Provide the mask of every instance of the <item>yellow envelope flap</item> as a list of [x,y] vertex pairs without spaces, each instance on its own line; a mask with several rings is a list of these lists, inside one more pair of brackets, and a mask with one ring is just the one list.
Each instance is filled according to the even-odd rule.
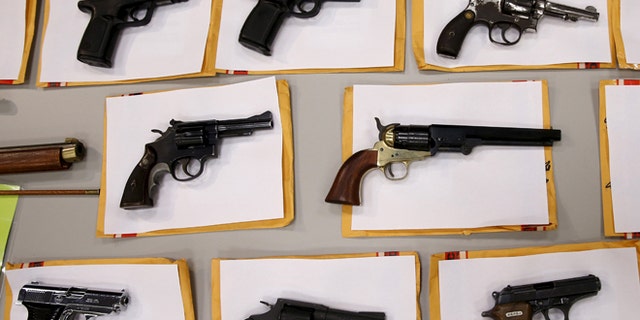
[[293,161],[294,157],[293,146],[293,131],[291,113],[291,103],[289,86],[287,80],[277,80],[276,83],[278,92],[279,108],[281,120],[283,141],[282,154],[282,168],[283,174],[282,178],[283,192],[284,197],[283,201],[284,217],[276,219],[231,223],[227,224],[195,227],[160,230],[148,232],[132,234],[106,234],[104,231],[106,200],[106,127],[106,105],[105,107],[104,128],[103,157],[102,164],[101,187],[99,202],[99,209],[96,236],[103,238],[121,238],[164,235],[207,232],[230,230],[273,228],[283,227],[291,223],[294,218],[294,174]]
[[502,257],[515,257],[548,253],[561,252],[570,252],[594,250],[599,249],[635,247],[640,262],[640,242],[634,241],[618,241],[616,242],[600,242],[558,245],[532,247],[500,250],[464,251],[456,251],[439,253],[431,256],[430,260],[429,283],[429,294],[430,314],[429,319],[436,320],[440,319],[439,268],[439,261],[459,259],[489,258]]
[[25,33],[24,46],[21,66],[20,69],[19,74],[17,79],[10,79],[4,80],[0,79],[0,84],[20,84],[24,83],[25,77],[34,36],[35,32],[36,18],[37,4],[37,0],[26,0],[25,25]]
[[599,94],[600,98],[599,105],[599,118],[598,122],[600,151],[601,187],[604,231],[606,237],[619,237],[629,239],[640,238],[640,232],[628,233],[619,233],[615,232],[613,207],[611,185],[611,181],[609,155],[609,142],[607,130],[606,113],[606,91],[604,87],[614,85],[640,85],[640,80],[622,79],[617,80],[604,80],[600,82],[599,89]]
[[[616,50],[613,35],[610,36],[610,46],[612,63],[596,63],[584,62],[566,63],[543,65],[494,65],[478,66],[444,67],[427,63],[425,55],[424,32],[425,25],[424,20],[424,0],[412,0],[412,46],[419,70],[432,70],[448,72],[469,72],[492,71],[515,70],[533,70],[556,69],[607,69],[616,67],[615,59],[616,55]],[[618,0],[608,0],[608,10],[610,14],[615,11],[613,1],[620,1]],[[611,34],[613,28],[612,19],[609,19],[609,29]]]
[[[404,70],[405,56],[406,24],[406,5],[404,0],[396,0],[396,16],[394,65],[387,67],[350,68],[319,68],[263,71],[237,70],[215,69],[218,73],[242,75],[256,75],[279,74],[305,74],[328,73],[343,73],[366,72],[395,72]],[[219,30],[219,23],[221,15],[222,0],[215,3],[219,10],[216,12],[215,21],[218,21],[217,30]]]
[[610,0],[612,10],[611,11],[611,23],[612,35],[614,39],[617,61],[618,59],[618,67],[622,69],[629,69],[640,70],[640,65],[636,64],[629,63],[627,60],[623,36],[622,36],[621,13],[621,7],[620,0]]
[[[164,258],[107,258],[103,259],[67,260],[55,260],[24,263],[7,263],[5,267],[8,270],[53,266],[89,265],[112,264],[172,264],[177,266],[185,317],[186,320],[195,320],[195,314],[193,306],[192,292],[190,281],[189,269],[187,261],[183,259],[175,260]],[[13,295],[8,279],[5,278],[5,307],[4,318],[9,320],[12,304],[12,299],[8,298]]]
[[[430,229],[390,230],[352,230],[352,206],[346,205],[342,206],[342,233],[344,237],[369,237],[392,236],[438,235],[457,234],[469,235],[473,233],[499,232],[520,231],[544,231],[556,229],[558,222],[557,217],[556,194],[554,178],[554,168],[552,160],[552,147],[544,147],[546,170],[549,217],[549,225],[523,225],[499,226],[472,228]],[[342,158],[343,162],[353,154],[353,87],[345,88],[342,130]],[[551,128],[550,117],[550,112],[548,92],[548,84],[546,80],[541,80],[542,88],[543,128]]]
[[[367,253],[345,254],[312,255],[306,256],[302,255],[280,256],[272,256],[249,259],[237,259],[240,260],[270,259],[338,259],[359,258],[368,257],[391,256],[415,256],[416,292],[417,320],[421,320],[420,301],[419,299],[421,290],[421,270],[420,259],[418,253],[413,251],[390,251],[388,252],[375,252]],[[220,265],[221,261],[235,259],[229,259],[218,258],[212,259],[211,266],[211,280],[212,296],[211,300],[212,312],[212,320],[221,320],[221,289],[220,284],[221,276]]]
[[[38,87],[55,87],[78,86],[98,85],[117,84],[127,84],[160,80],[169,80],[200,77],[211,76],[215,76],[215,60],[217,32],[219,25],[219,21],[214,19],[216,16],[216,1],[212,0],[211,14],[211,18],[204,52],[202,68],[200,72],[189,74],[185,74],[161,77],[144,78],[124,80],[108,81],[93,81],[71,82],[41,82],[40,78],[42,62],[42,47],[41,49],[38,67],[38,80],[35,85]],[[44,17],[42,31],[42,39],[46,36],[48,21],[50,13],[50,0],[45,0],[44,5]]]

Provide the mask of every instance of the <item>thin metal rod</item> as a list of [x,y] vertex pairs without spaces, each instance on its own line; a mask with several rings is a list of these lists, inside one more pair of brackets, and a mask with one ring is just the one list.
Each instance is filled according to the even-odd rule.
[[7,195],[16,195],[20,196],[25,195],[100,195],[100,189],[78,189],[76,190],[0,190],[0,196]]

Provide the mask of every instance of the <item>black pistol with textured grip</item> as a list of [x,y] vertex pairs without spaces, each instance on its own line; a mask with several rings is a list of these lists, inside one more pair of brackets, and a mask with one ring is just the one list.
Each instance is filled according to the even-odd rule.
[[[125,186],[119,207],[126,209],[135,209],[152,207],[154,203],[150,193],[157,183],[159,174],[163,172],[170,172],[175,180],[182,181],[193,180],[202,174],[206,160],[219,157],[219,146],[223,138],[252,135],[255,130],[273,129],[273,123],[272,114],[269,110],[264,113],[246,118],[226,120],[183,121],[171,120],[170,125],[164,132],[157,130],[151,130],[161,135],[158,139],[151,143],[146,144],[143,157],[134,168]],[[195,166],[196,172],[191,171]],[[181,171],[177,171],[180,166]]]
[[92,289],[77,287],[68,287],[48,285],[44,285],[33,281],[31,284],[24,285],[20,290],[18,294],[18,303],[26,307],[28,311],[28,320],[74,320],[83,316],[83,319],[94,319],[99,316],[114,314],[124,311],[131,300],[125,290],[114,290]]
[[239,35],[239,41],[243,46],[268,56],[272,53],[271,46],[282,24],[287,17],[292,16],[300,18],[310,18],[315,16],[319,13],[322,3],[327,1],[338,2],[360,2],[360,0],[258,0],[258,2],[246,19]]
[[566,21],[576,21],[580,19],[591,21],[598,21],[599,14],[594,6],[588,6],[584,9],[575,8],[545,0],[469,0],[468,6],[445,26],[438,39],[436,47],[437,54],[449,58],[455,59],[458,55],[468,31],[476,24],[486,25],[489,29],[489,37],[492,42],[504,45],[513,45],[518,43],[523,32],[528,31],[536,31],[539,20],[544,16],[548,16],[562,19]]
[[260,302],[270,307],[269,311],[263,314],[257,314],[251,316],[245,320],[386,320],[385,313],[379,312],[357,312],[347,311],[329,308],[323,305],[293,300],[287,299],[279,298],[274,306],[264,302]]
[[[326,197],[325,202],[349,205],[360,205],[360,188],[365,174],[373,169],[381,169],[388,180],[399,180],[405,178],[408,174],[408,168],[411,162],[425,159],[440,152],[454,152],[469,155],[474,147],[482,145],[521,146],[552,146],[553,142],[561,139],[561,130],[546,129],[450,125],[401,125],[396,123],[388,125],[382,125],[379,119],[375,118],[379,132],[378,141],[374,144],[373,148],[361,150],[353,154],[342,164]],[[404,175],[396,175],[393,170],[394,164],[404,165]]]
[[491,318],[495,320],[531,320],[535,314],[541,313],[546,320],[550,320],[549,311],[553,309],[559,309],[563,314],[563,320],[569,320],[569,311],[572,305],[579,300],[596,295],[601,288],[601,283],[598,277],[591,275],[586,276],[552,281],[532,284],[513,286],[507,286],[499,292],[493,292],[492,296],[495,300],[495,306],[489,311],[482,312],[482,316]]
[[81,11],[91,14],[91,18],[82,38],[77,53],[77,59],[82,62],[95,67],[111,68],[113,64],[112,58],[122,29],[129,27],[135,27],[147,25],[151,20],[156,7],[166,5],[189,1],[187,0],[79,0],[78,6]]

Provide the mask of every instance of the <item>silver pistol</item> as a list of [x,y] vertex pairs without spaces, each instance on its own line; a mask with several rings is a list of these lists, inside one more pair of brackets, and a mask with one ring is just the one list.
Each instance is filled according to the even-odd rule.
[[513,45],[519,42],[521,35],[526,31],[535,32],[539,21],[543,16],[548,16],[562,19],[566,21],[572,21],[585,20],[594,22],[598,20],[599,14],[594,6],[588,6],[584,9],[576,8],[544,0],[469,0],[467,7],[444,27],[437,41],[436,51],[440,56],[456,59],[467,34],[474,25],[481,24],[489,27],[489,37],[492,42],[504,45]]
[[25,285],[20,289],[18,296],[18,303],[24,305],[28,311],[28,320],[74,320],[77,316],[82,315],[83,319],[91,320],[101,316],[120,312],[125,310],[130,300],[128,295],[125,290],[113,290],[93,289],[77,287],[67,287],[41,284],[37,282],[33,282]]

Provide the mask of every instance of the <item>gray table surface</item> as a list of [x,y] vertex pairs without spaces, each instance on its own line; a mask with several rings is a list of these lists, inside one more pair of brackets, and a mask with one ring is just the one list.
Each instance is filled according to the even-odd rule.
[[[211,319],[210,286],[210,259],[215,258],[248,258],[279,255],[353,253],[398,250],[419,252],[422,264],[422,290],[420,299],[423,319],[429,319],[428,286],[429,256],[446,251],[496,249],[600,241],[616,241],[604,237],[601,206],[598,127],[599,80],[638,77],[639,73],[629,70],[606,69],[598,70],[557,70],[451,73],[418,71],[409,37],[405,52],[405,71],[394,73],[376,73],[281,75],[276,78],[288,80],[291,89],[295,160],[295,220],[287,227],[275,229],[232,231],[127,239],[98,239],[95,235],[98,206],[98,196],[36,196],[20,198],[6,254],[6,260],[13,263],[59,259],[142,257],[163,257],[188,260],[190,268],[196,319]],[[341,119],[344,88],[356,84],[413,84],[491,81],[508,81],[517,79],[548,80],[552,127],[563,130],[562,141],[553,146],[559,226],[557,230],[542,232],[519,232],[440,236],[424,236],[346,239],[341,236],[340,206],[324,203],[324,197],[341,162]],[[41,89],[35,87],[38,55],[42,33],[37,31],[25,85],[0,86],[0,145],[9,146],[62,141],[66,137],[78,137],[89,147],[86,158],[68,171],[8,175],[0,176],[0,183],[15,184],[27,189],[55,189],[98,188],[100,184],[103,140],[103,111],[105,97],[134,92],[188,88],[236,83],[259,77],[221,75],[213,77],[152,82],[139,84]],[[42,4],[38,12],[38,25],[42,25]],[[409,16],[407,35],[412,34]]]

